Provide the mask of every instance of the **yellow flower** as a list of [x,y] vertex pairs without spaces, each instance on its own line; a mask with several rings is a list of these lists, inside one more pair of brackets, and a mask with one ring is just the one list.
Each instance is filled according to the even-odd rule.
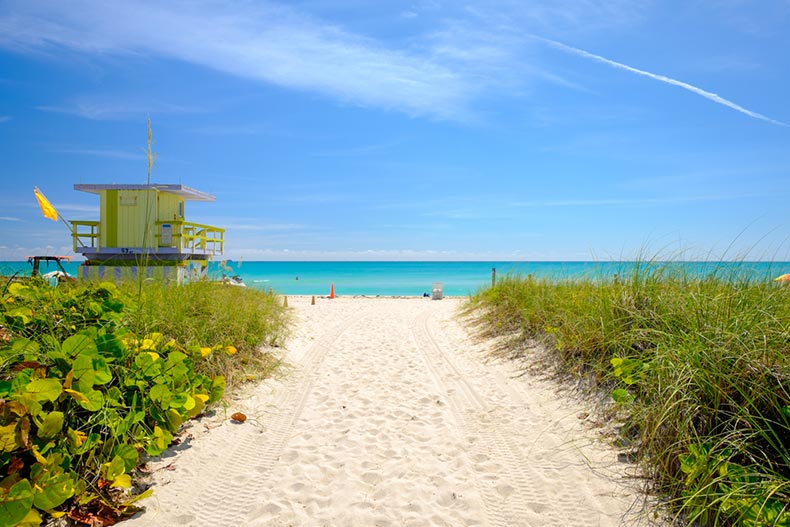
[[233,346],[229,346],[231,345],[225,347],[225,351],[226,351],[228,355],[232,355],[236,353],[237,353],[237,349]]
[[86,439],[87,439],[87,435],[83,432],[81,431],[73,430],[74,433],[76,441],[76,445],[77,447],[81,446]]
[[201,347],[200,350],[202,357],[206,357],[207,356],[212,352],[212,348],[208,347]]
[[144,352],[146,353],[155,361],[159,358],[159,354],[155,352]]
[[155,349],[155,344],[153,339],[145,338],[141,347],[141,350],[146,350]]
[[199,393],[200,394],[195,394],[194,397],[201,400],[204,404],[205,403],[208,401],[209,397],[207,394]]

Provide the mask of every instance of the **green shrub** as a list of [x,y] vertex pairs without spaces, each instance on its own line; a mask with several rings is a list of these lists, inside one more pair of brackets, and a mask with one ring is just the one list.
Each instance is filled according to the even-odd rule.
[[[168,447],[184,421],[196,416],[222,397],[227,382],[215,370],[244,371],[246,366],[234,366],[246,354],[252,356],[256,345],[274,341],[283,333],[284,309],[274,309],[274,299],[269,303],[236,297],[233,303],[226,290],[209,289],[207,285],[192,287],[150,288],[138,297],[119,290],[112,283],[86,284],[52,288],[39,281],[9,284],[0,303],[0,510],[0,527],[41,524],[42,515],[56,517],[66,513],[82,520],[115,518],[135,511],[134,503],[149,493],[133,495],[131,476],[143,452],[154,457]],[[232,310],[237,315],[245,313],[244,321],[224,319],[217,312]],[[154,294],[171,299],[163,304]]]
[[636,446],[635,453],[653,484],[651,489],[663,497],[677,519],[702,525],[790,525],[790,288],[735,276],[694,278],[678,270],[640,264],[620,280],[587,280],[576,282],[552,282],[510,276],[472,298],[468,310],[477,312],[482,330],[490,334],[503,333],[515,335],[504,354],[523,358],[523,341],[541,341],[561,372],[596,380],[600,389],[608,390],[627,417],[622,430]]

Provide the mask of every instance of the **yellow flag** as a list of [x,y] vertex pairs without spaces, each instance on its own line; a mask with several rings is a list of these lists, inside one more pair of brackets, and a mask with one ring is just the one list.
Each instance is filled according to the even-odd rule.
[[41,208],[42,212],[45,217],[50,219],[54,221],[58,221],[58,214],[56,210],[43,194],[39,190],[37,187],[34,187],[34,193],[36,197]]

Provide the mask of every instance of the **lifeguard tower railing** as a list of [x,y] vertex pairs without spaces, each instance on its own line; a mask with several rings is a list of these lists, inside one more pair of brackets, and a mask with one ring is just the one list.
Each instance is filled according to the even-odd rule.
[[[170,221],[157,221],[155,237],[151,244],[150,252],[173,252],[196,255],[216,255],[224,253],[224,237],[225,229],[209,225],[177,220]],[[100,247],[100,221],[89,221],[75,220],[71,222],[72,228],[73,248],[75,252],[87,253],[111,250],[114,248]]]

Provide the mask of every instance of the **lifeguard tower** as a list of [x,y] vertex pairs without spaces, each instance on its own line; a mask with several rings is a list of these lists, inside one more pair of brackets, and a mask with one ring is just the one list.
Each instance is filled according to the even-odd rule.
[[100,198],[100,221],[71,221],[74,252],[83,254],[85,261],[79,270],[79,277],[86,279],[116,280],[135,279],[143,272],[144,278],[181,282],[206,276],[208,261],[224,251],[224,228],[185,221],[185,202],[190,201],[215,201],[215,196],[178,184],[76,184],[75,190],[97,194]]

